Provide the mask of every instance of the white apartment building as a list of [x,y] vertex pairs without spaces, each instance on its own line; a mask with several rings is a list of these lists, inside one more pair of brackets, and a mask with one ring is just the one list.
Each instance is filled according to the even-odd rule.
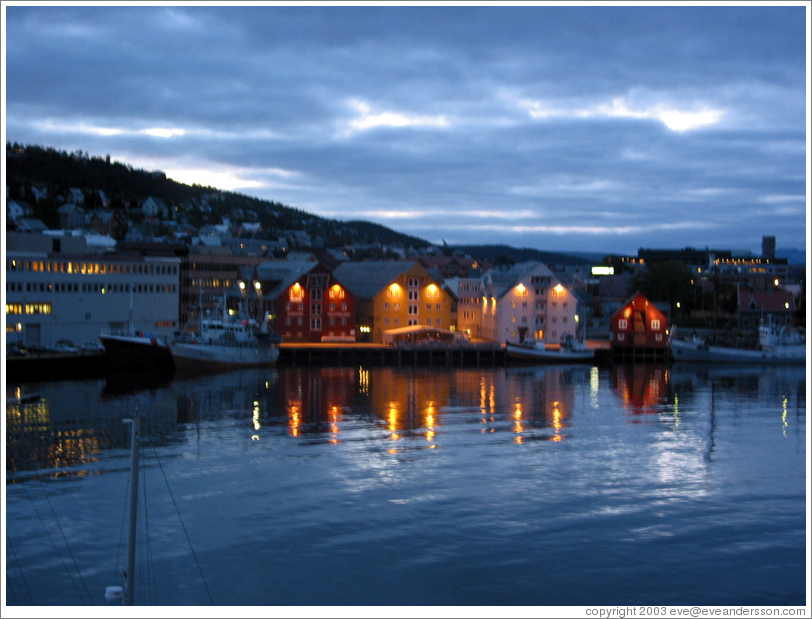
[[547,266],[538,262],[524,262],[507,269],[491,269],[482,278],[482,300],[481,304],[482,324],[481,330],[482,338],[501,343],[519,343],[529,336],[548,344],[558,344],[566,334],[576,336],[579,325],[579,298],[562,284]]

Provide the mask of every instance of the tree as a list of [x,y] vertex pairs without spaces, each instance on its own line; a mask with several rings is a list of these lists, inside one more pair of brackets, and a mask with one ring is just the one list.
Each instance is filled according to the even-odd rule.
[[635,291],[639,291],[650,300],[656,302],[668,302],[673,310],[679,302],[681,312],[687,312],[694,308],[694,304],[698,289],[692,272],[684,263],[671,261],[649,263],[644,270],[635,275],[632,281],[630,294]]

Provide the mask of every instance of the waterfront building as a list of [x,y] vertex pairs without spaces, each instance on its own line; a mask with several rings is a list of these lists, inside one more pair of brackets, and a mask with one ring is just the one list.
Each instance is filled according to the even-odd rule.
[[201,310],[213,312],[221,310],[223,297],[234,289],[241,277],[240,270],[244,267],[253,268],[267,259],[255,256],[234,255],[228,247],[201,245],[188,246],[188,254],[184,259],[184,267],[181,281],[180,316],[182,327]]
[[482,315],[483,293],[482,275],[480,269],[472,269],[466,277],[455,277],[449,278],[444,281],[443,287],[452,298],[452,320],[457,331],[472,339],[482,339]]
[[432,278],[424,267],[415,261],[398,261],[394,262],[350,262],[342,264],[333,271],[334,277],[354,295],[357,301],[358,341],[384,342],[384,332],[404,327],[421,325],[448,331],[454,330],[451,320],[452,299],[439,282]]
[[[61,251],[30,251],[10,250],[6,251],[6,342],[19,342],[26,346],[51,346],[60,340],[69,340],[78,345],[86,341],[97,341],[101,332],[107,330],[127,330],[131,308],[134,327],[163,335],[171,335],[178,327],[180,258],[172,256],[145,256],[133,254],[70,253]],[[54,243],[69,239],[40,237]]]
[[482,338],[501,343],[511,342],[519,343],[529,336],[546,344],[559,344],[566,335],[578,336],[580,300],[573,292],[563,285],[547,266],[539,262],[524,262],[505,269],[491,269],[482,277],[481,332]]
[[641,355],[650,353],[656,355],[658,351],[664,351],[668,344],[668,318],[665,314],[640,292],[636,292],[612,317],[610,321],[611,332],[610,338],[612,349],[638,351]]
[[738,328],[744,330],[757,330],[763,320],[770,315],[777,326],[793,326],[795,314],[797,309],[793,293],[789,291],[778,289],[764,291],[760,290],[754,290],[740,289],[738,303]]
[[280,334],[285,342],[319,343],[324,342],[355,342],[357,333],[356,322],[356,298],[331,273],[329,268],[322,263],[313,261],[279,260],[264,262],[256,267],[252,281],[240,281],[241,293],[248,302],[254,297],[262,303],[258,307],[261,313],[269,312],[273,318],[274,329]]

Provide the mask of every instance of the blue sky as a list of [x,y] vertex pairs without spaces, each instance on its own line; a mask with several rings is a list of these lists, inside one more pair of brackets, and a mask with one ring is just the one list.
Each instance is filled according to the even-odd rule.
[[204,6],[29,6],[5,3],[5,140],[111,157],[139,168],[162,170],[180,182],[208,185],[281,202],[331,219],[368,219],[437,243],[501,243],[550,250],[636,253],[639,247],[706,247],[760,250],[762,235],[776,235],[778,247],[806,247],[808,210],[807,151],[808,3],[781,6],[502,6]]

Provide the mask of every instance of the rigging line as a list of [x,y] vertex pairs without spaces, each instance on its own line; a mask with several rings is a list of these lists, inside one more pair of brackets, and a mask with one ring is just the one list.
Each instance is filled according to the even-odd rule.
[[[7,534],[7,546],[11,551],[22,581],[25,590],[32,605],[34,605],[34,601],[29,589],[25,576],[14,546],[9,536]],[[12,590],[12,596],[13,596],[15,605],[17,605],[17,599],[13,589]],[[8,578],[8,584],[11,585],[11,580]]]
[[[86,605],[84,598],[81,591],[77,585],[73,576],[69,568],[66,564],[64,558],[57,547],[37,507],[29,493],[27,486],[23,485],[26,496],[30,502],[51,543],[57,556],[58,556],[82,603]],[[34,478],[38,480],[43,493],[46,497],[44,488],[36,467],[33,467]],[[57,521],[57,526],[59,526],[58,519]]]
[[[146,568],[147,576],[145,580],[148,584],[147,588],[148,594],[148,600],[151,605],[156,605],[157,600],[155,597],[155,581],[154,560],[149,520],[146,483],[147,478],[145,457],[139,459],[141,463],[141,472],[142,501],[144,512],[144,535],[146,551]],[[141,448],[145,455],[145,450]]]
[[199,572],[205,589],[209,598],[211,605],[215,605],[201,567],[187,530],[180,514],[177,503],[169,485],[167,477],[154,444],[150,439],[150,444],[161,472],[181,526],[185,535]]
[[91,605],[95,605],[93,601],[93,597],[90,592],[86,583],[66,537],[60,522],[42,483],[40,478],[39,482],[42,487],[44,495],[61,535],[80,580],[89,599]]
[[127,498],[129,495],[129,475],[128,478],[127,484],[125,488],[125,492],[123,504],[119,541],[117,546],[117,550],[113,580],[115,583],[119,577],[123,575],[121,567],[120,559],[125,527],[127,520]]

